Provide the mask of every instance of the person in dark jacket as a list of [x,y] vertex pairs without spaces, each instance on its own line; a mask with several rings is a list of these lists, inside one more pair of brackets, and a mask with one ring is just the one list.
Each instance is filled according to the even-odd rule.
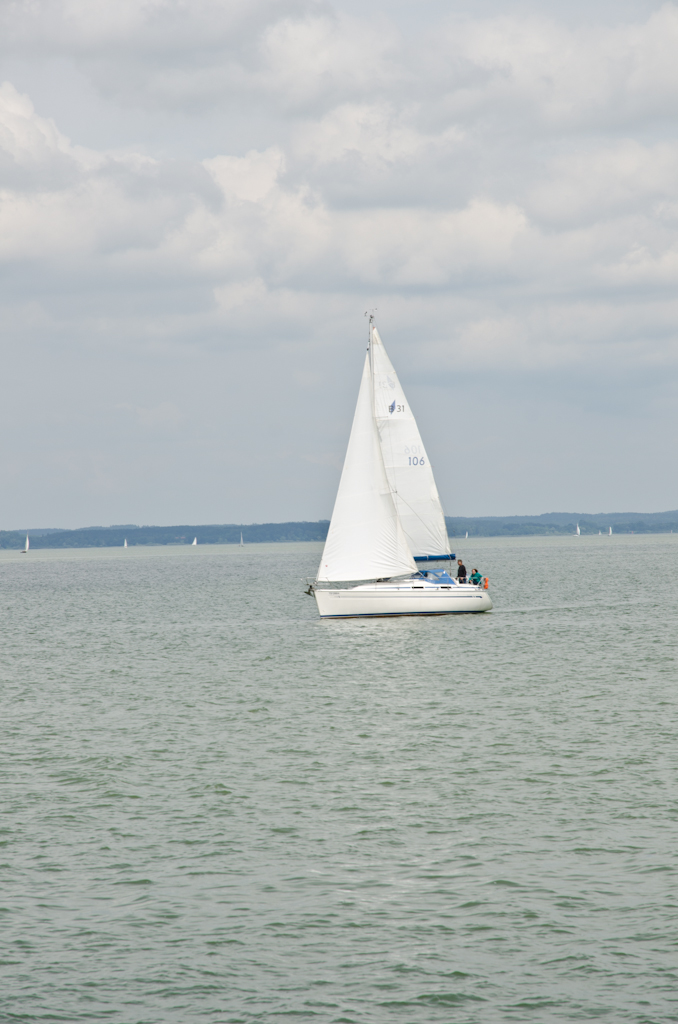
[[469,578],[469,582],[475,585],[479,585],[483,578],[479,572],[477,568],[473,570],[473,572]]
[[460,583],[466,583],[467,572],[466,568],[463,563],[461,557],[458,561],[457,581]]

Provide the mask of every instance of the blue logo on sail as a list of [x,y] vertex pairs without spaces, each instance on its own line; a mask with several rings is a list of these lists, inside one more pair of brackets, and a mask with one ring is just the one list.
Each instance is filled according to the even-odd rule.
[[389,406],[389,413],[391,413],[391,414],[395,411],[396,401],[394,400]]

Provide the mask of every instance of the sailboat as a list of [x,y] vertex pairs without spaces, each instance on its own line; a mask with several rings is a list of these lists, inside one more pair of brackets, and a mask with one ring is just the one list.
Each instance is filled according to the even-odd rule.
[[453,560],[441,505],[431,466],[412,412],[371,317],[368,348],[342,474],[320,566],[308,592],[314,594],[321,617],[378,616],[487,611],[492,608],[487,579],[480,585],[458,583],[445,569],[419,570],[416,563]]
[[242,531],[241,530],[240,539],[240,545],[238,546],[242,547],[244,546],[243,537]]
[[576,528],[576,536],[580,536],[580,530],[579,523],[577,523]]
[[610,525],[609,530],[609,536],[612,536],[612,528]]
[[191,546],[197,546],[197,537],[194,537],[194,539]]
[[127,540],[125,537],[123,547],[126,549],[128,546]]
[[23,553],[28,553],[29,549],[29,538],[28,533],[26,537],[25,548],[20,552]]

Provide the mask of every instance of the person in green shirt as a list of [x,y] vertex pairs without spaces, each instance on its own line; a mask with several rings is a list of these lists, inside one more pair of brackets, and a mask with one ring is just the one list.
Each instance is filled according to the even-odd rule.
[[479,585],[483,578],[479,572],[477,568],[473,570],[473,572],[469,578],[469,582],[476,585]]

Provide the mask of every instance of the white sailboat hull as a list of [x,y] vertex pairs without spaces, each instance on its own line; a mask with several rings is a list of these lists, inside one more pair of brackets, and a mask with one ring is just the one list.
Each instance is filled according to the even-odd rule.
[[315,588],[314,593],[321,617],[388,616],[399,615],[434,615],[456,613],[473,613],[489,611],[493,606],[487,590],[471,584],[446,586],[394,581],[395,582],[367,584],[347,589],[333,589]]

